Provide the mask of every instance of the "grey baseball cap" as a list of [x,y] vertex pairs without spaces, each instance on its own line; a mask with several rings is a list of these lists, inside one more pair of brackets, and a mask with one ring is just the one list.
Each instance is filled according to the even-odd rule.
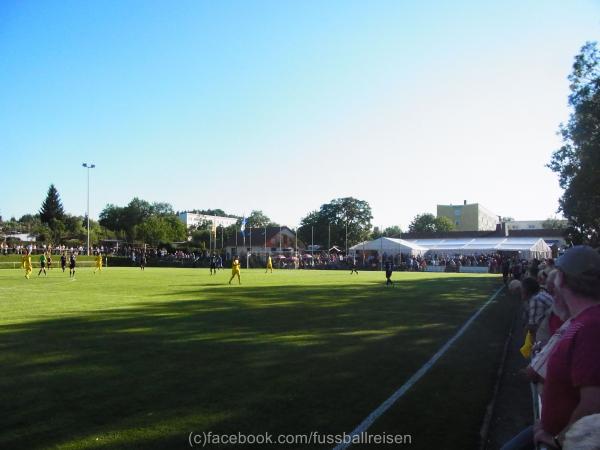
[[587,277],[596,278],[600,277],[600,253],[589,246],[581,245],[579,246],[575,246],[567,250],[556,262],[556,267],[558,268],[566,274],[581,277]]

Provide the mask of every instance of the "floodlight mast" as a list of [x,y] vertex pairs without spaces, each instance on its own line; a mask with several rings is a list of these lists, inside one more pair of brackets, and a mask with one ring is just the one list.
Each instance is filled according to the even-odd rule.
[[90,192],[90,170],[95,168],[95,164],[82,163],[82,167],[87,168],[87,214],[86,212],[87,220],[87,255],[90,256],[90,229],[89,220],[90,210],[89,206]]

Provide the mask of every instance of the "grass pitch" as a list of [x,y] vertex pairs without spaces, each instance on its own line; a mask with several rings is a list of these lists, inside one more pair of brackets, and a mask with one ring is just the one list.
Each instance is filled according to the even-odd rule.
[[[394,273],[395,286],[385,287],[383,272],[362,272],[357,276],[344,271],[286,271],[242,270],[242,285],[228,285],[230,269],[209,277],[208,269],[108,268],[94,276],[91,269],[79,269],[74,281],[59,270],[26,281],[21,270],[0,270],[0,408],[0,448],[188,448],[188,433],[210,431],[217,433],[341,433],[350,431],[412,375],[500,285],[498,276],[456,274]],[[424,391],[417,383],[408,400],[402,400],[374,426],[377,432],[399,432],[413,434],[413,448],[430,448],[438,442],[447,442],[442,448],[468,448],[476,443],[476,435],[492,387],[496,361],[512,309],[502,297],[481,318],[479,328],[440,363],[444,371],[423,380]],[[465,396],[469,399],[449,410],[440,409]],[[439,418],[442,428],[432,433],[431,428]],[[456,447],[447,445],[454,431]]]

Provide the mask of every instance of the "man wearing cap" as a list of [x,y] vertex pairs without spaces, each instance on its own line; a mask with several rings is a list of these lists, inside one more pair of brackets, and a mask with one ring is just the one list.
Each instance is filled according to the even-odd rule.
[[553,448],[561,448],[566,433],[570,426],[584,416],[600,413],[600,253],[587,246],[577,246],[568,250],[555,264],[558,271],[554,280],[555,289],[565,302],[572,317],[571,322],[549,357],[542,401],[541,421],[534,427],[534,438],[536,442],[546,444]]

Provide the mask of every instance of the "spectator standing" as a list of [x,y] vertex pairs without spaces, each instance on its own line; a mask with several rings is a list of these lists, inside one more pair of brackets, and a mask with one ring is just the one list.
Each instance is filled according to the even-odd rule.
[[600,335],[600,254],[588,246],[577,246],[568,250],[556,263],[558,271],[554,282],[557,294],[562,296],[572,316],[571,322],[549,358],[542,402],[541,422],[535,427],[535,441],[559,448],[562,444],[569,427],[584,416],[600,413]]

